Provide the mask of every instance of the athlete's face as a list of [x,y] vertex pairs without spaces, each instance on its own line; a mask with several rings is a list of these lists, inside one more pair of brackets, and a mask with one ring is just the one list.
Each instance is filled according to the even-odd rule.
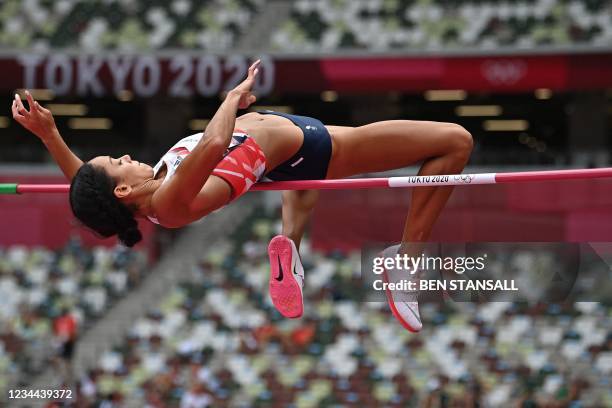
[[118,158],[113,158],[109,156],[99,156],[89,161],[89,163],[103,168],[112,179],[119,185],[125,184],[135,189],[154,177],[154,171],[152,167],[148,165],[131,159],[130,155],[125,155]]

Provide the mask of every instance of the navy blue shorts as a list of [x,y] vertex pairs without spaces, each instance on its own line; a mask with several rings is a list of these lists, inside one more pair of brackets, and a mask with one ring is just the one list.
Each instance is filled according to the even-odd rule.
[[321,121],[309,117],[276,112],[268,110],[257,112],[261,114],[270,114],[284,117],[290,120],[303,131],[304,136],[303,143],[299,150],[289,159],[267,173],[266,177],[275,181],[308,180],[316,180],[325,179],[332,151],[332,147],[331,136]]

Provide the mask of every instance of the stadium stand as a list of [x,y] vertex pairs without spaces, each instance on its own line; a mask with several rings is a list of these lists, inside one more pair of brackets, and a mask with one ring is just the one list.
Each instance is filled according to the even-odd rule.
[[527,48],[576,44],[607,45],[612,44],[612,15],[609,2],[604,0],[578,1],[533,0],[500,2],[492,1],[443,1],[427,0],[423,1],[407,0],[300,0],[295,2],[290,18],[272,35],[272,44],[275,49],[283,51],[316,52],[343,49],[358,49],[372,51],[381,51],[403,49],[430,50],[460,48],[494,49],[501,46]]
[[0,3],[0,23],[3,28],[0,32],[0,47],[15,49],[31,48],[41,51],[52,49],[86,49],[90,51],[104,49],[114,49],[124,51],[152,50],[163,48],[195,48],[211,50],[224,50],[232,48],[253,17],[256,10],[263,4],[263,0],[174,0],[169,2],[161,1],[63,1],[53,2],[32,0],[26,1],[11,1]]
[[[376,51],[399,49],[427,49],[470,48],[493,49],[500,46],[525,47],[578,44],[609,45],[612,41],[612,20],[609,2],[604,0],[574,1],[535,0],[499,2],[492,1],[376,0],[298,0],[293,3],[291,15],[272,35],[272,49],[277,51],[304,52],[332,51],[338,49],[358,49]],[[24,1],[10,0],[0,4],[0,19],[3,29],[0,33],[0,47],[11,49],[85,49],[89,50],[114,49],[124,51],[167,49],[188,49],[231,50],[252,25],[258,11],[265,9],[270,0],[174,0],[169,2],[157,1],[63,1],[53,2],[33,0]],[[264,49],[268,44],[257,44]]]
[[124,296],[144,278],[147,256],[140,251],[128,251],[120,246],[110,249],[102,247],[86,249],[75,239],[60,250],[54,251],[44,248],[28,249],[17,246],[0,249],[0,296],[2,303],[0,315],[0,388],[3,392],[12,385],[25,383],[51,363],[53,356],[57,354],[56,343],[53,334],[53,321],[67,310],[75,317],[80,331],[86,330],[119,299]]
[[278,227],[276,221],[260,212],[246,220],[233,236],[217,241],[192,269],[192,278],[176,286],[156,307],[136,321],[121,343],[103,353],[97,364],[80,379],[78,393],[79,400],[97,404],[102,402],[132,406],[235,406],[239,407],[412,406],[421,403],[455,406],[503,406],[523,404],[557,404],[568,406],[579,400],[579,406],[608,406],[612,403],[609,382],[612,364],[609,308],[597,303],[530,305],[515,303],[426,304],[422,311],[428,324],[417,337],[408,333],[395,322],[384,303],[363,303],[359,293],[359,255],[334,253],[328,256],[308,250],[308,241],[304,242],[302,254],[306,269],[306,315],[300,320],[282,319],[269,302],[267,294],[268,263],[265,246]]

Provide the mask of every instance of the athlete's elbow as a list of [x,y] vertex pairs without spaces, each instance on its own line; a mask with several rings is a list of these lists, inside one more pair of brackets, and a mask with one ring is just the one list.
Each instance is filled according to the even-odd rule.
[[207,137],[198,149],[204,154],[207,159],[212,160],[220,161],[223,157],[223,155],[228,146],[228,142],[221,137],[213,136]]
[[228,147],[228,145],[227,141],[221,138],[215,138],[211,140],[210,149],[210,155],[213,157],[218,157],[219,160],[221,160],[225,151]]

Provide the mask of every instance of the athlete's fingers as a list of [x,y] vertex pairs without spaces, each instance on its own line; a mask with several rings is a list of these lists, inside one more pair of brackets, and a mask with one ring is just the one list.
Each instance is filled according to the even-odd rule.
[[19,113],[18,110],[16,100],[13,100],[13,103],[11,108],[13,116],[13,118],[19,122],[21,125],[24,118],[24,116]]
[[18,109],[17,101],[14,99],[11,107],[13,118],[17,120],[21,123],[20,120],[24,118],[19,112]]
[[18,114],[17,110],[16,101],[17,100],[13,99],[11,107],[11,111],[14,117]]
[[249,77],[254,76],[256,76],[258,72],[258,69],[261,63],[261,60],[259,59],[256,61],[249,67],[248,74]]
[[249,68],[249,71],[253,71],[260,65],[261,61],[259,58],[258,60],[257,60],[253,63],[252,64]]
[[29,113],[25,107],[24,106],[19,95],[20,94],[15,94],[15,99],[17,103],[17,106],[18,112],[24,116],[27,116]]
[[27,90],[25,90],[25,94],[27,99],[30,111],[31,112],[35,112],[38,110],[34,108],[36,103],[33,97],[29,91]]
[[40,112],[42,113],[46,113],[49,112],[48,109],[44,108],[36,101],[34,103],[35,108]]

